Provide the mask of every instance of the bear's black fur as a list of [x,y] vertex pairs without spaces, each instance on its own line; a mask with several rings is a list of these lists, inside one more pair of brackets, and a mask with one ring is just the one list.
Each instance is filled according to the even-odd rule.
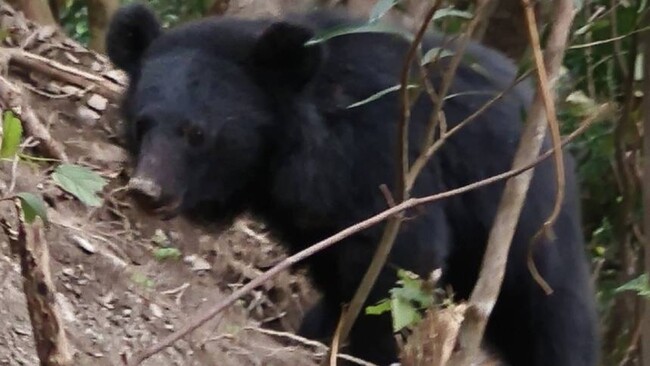
[[[317,31],[360,22],[334,12],[315,12],[278,19],[206,19],[163,31],[154,15],[143,4],[121,7],[112,21],[107,40],[108,53],[114,64],[127,72],[131,80],[122,107],[126,125],[126,138],[135,167],[133,186],[156,210],[171,217],[179,213],[204,221],[229,220],[246,209],[266,221],[283,243],[294,253],[388,207],[379,185],[395,186],[397,120],[400,113],[397,92],[353,109],[347,106],[397,84],[408,42],[396,35],[369,33],[340,36],[315,46],[303,46]],[[597,363],[598,338],[594,299],[585,255],[573,161],[566,157],[566,197],[554,230],[556,238],[537,244],[534,255],[537,268],[555,292],[547,297],[528,271],[526,258],[530,240],[552,210],[555,193],[555,174],[551,160],[538,165],[512,245],[504,285],[486,332],[487,346],[493,347],[508,364],[518,366],[591,366]],[[488,235],[504,185],[500,182],[414,210],[400,232],[391,257],[370,296],[369,304],[386,297],[396,281],[396,266],[427,276],[434,268],[443,268],[443,284],[451,286],[460,299],[468,297],[476,280]],[[530,84],[521,83],[445,143],[422,172],[413,189],[413,197],[434,194],[474,182],[508,170],[520,138],[524,116],[533,96]],[[311,276],[325,297],[306,317],[300,332],[313,338],[331,335],[341,304],[349,301],[369,263],[384,226],[378,224],[307,260]],[[514,81],[516,69],[503,55],[472,43],[467,52],[477,64],[465,63],[458,70],[444,108],[449,130]],[[388,316],[361,315],[351,333],[351,353],[383,365],[396,360],[396,348]],[[410,126],[410,162],[420,153],[422,138],[432,110],[429,98],[422,94],[413,107]],[[439,87],[446,62],[444,58],[431,72],[432,85]],[[442,46],[442,36],[427,35],[424,50]]]

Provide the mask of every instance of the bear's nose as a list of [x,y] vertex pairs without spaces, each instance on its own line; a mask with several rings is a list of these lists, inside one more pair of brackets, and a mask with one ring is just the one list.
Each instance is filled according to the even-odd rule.
[[152,180],[144,177],[136,176],[130,179],[127,185],[127,190],[137,198],[142,200],[151,204],[161,201],[162,191],[161,186]]

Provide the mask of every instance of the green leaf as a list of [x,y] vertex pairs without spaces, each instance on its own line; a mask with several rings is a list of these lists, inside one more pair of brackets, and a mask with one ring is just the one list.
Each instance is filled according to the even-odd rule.
[[97,195],[107,183],[100,175],[84,167],[72,164],[63,164],[58,166],[51,176],[56,184],[64,190],[78,198],[83,203],[92,207],[96,207],[101,206],[102,201]]
[[145,275],[141,273],[137,272],[136,272],[131,276],[131,280],[137,284],[147,288],[151,288],[155,285],[154,281],[149,278]]
[[365,313],[369,315],[381,315],[381,314],[391,310],[391,304],[390,300],[386,299],[384,299],[380,301],[375,305],[367,306],[365,310]]
[[369,22],[371,23],[376,21],[381,18],[396,5],[401,1],[399,0],[379,0],[371,10],[369,17]]
[[[396,85],[378,92],[363,100],[352,104],[347,107],[347,109],[358,107],[376,100],[392,92],[400,90],[401,85]],[[406,86],[407,90],[410,89],[416,88],[419,86],[414,84],[410,84]]]
[[16,117],[12,111],[6,111],[3,116],[3,131],[2,144],[0,148],[0,158],[9,158],[15,156],[19,148],[23,131],[21,121]]
[[431,293],[424,288],[424,281],[415,274],[411,272],[399,269],[397,274],[400,279],[398,282],[402,287],[393,288],[391,291],[392,296],[410,303],[416,303],[421,308],[429,307],[433,302],[433,297]]
[[306,46],[310,46],[327,41],[328,40],[337,37],[350,34],[367,33],[378,33],[393,34],[401,36],[410,41],[414,37],[409,32],[397,27],[382,23],[369,23],[359,26],[345,26],[335,27],[318,33],[311,39],[305,43]]
[[421,61],[421,65],[425,65],[437,60],[439,60],[445,57],[453,56],[454,52],[453,51],[438,47],[434,47],[425,53]]
[[619,293],[625,291],[632,291],[637,293],[640,297],[650,298],[650,285],[648,281],[648,275],[649,274],[645,273],[623,285],[619,287],[614,290],[615,293]]
[[48,223],[48,219],[47,215],[46,206],[42,198],[32,193],[26,192],[22,192],[17,194],[17,196],[20,200],[26,223],[32,223],[38,215],[45,223]]
[[154,258],[159,261],[163,261],[168,259],[177,260],[182,256],[182,254],[180,250],[176,248],[170,247],[166,247],[164,248],[158,248],[154,250]]
[[578,36],[586,34],[591,28],[593,24],[594,23],[589,23],[581,27],[574,32],[574,36]]
[[433,17],[433,21],[448,17],[457,17],[467,19],[471,19],[473,18],[473,14],[469,12],[455,9],[452,7],[447,7],[449,8],[444,8],[437,11]]
[[393,324],[393,328],[394,332],[398,332],[403,328],[414,324],[419,321],[421,317],[417,309],[415,308],[408,302],[394,296],[391,300],[391,304]]

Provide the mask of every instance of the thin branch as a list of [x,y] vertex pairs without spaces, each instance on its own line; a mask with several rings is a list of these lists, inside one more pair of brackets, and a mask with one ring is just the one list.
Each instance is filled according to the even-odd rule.
[[333,338],[331,344],[329,359],[329,366],[337,366],[337,360],[339,353],[339,348],[341,332],[342,327],[344,320],[345,309],[343,309],[335,330]]
[[[438,94],[440,98],[440,102],[436,104],[432,115],[434,119],[441,115],[446,99],[445,97],[450,89],[458,67],[459,67],[466,48],[470,41],[473,33],[484,17],[488,8],[493,0],[484,0],[479,1],[473,18],[469,23],[458,45],[454,50],[454,54],[443,76],[441,85]],[[435,128],[436,123],[435,120],[428,125],[424,135],[425,137],[424,148],[433,145],[433,128]]]
[[[610,26],[612,34],[612,43],[614,51],[614,56],[616,60],[624,79],[628,74],[629,70],[627,66],[626,61],[623,54],[621,44],[621,39],[618,38],[618,12],[612,11],[610,14]],[[610,7],[615,7],[618,2],[617,0],[610,0]]]
[[560,145],[561,141],[560,127],[556,117],[556,112],[553,98],[548,83],[548,77],[544,63],[534,9],[530,0],[522,0],[527,23],[529,36],[533,51],[533,54],[536,66],[539,88],[544,106],[548,125],[551,135],[552,144],[555,151],[556,193],[554,206],[552,211],[540,230],[535,234],[529,246],[527,263],[530,271],[536,281],[545,291],[548,294],[553,293],[551,288],[538,271],[535,265],[533,255],[534,246],[543,235],[547,235],[552,231],[552,227],[560,213],[564,201],[565,181],[565,174],[563,156]]
[[646,26],[648,27],[639,28],[626,34],[611,38],[592,42],[574,45],[570,46],[568,49],[572,50],[577,49],[586,48],[609,43],[624,39],[637,33],[644,32],[650,30],[650,26]]
[[[136,366],[142,362],[199,327],[207,321],[229,307],[240,298],[294,265],[315,254],[335,244],[348,237],[375,225],[401,212],[414,207],[435,202],[498,182],[516,176],[525,172],[542,162],[553,154],[553,150],[550,150],[531,163],[495,176],[445,192],[419,198],[411,198],[378,214],[345,229],[283,260],[261,275],[253,279],[245,285],[236,290],[219,303],[215,304],[203,311],[198,312],[194,317],[189,319],[182,328],[164,338],[159,342],[134,355],[127,365]],[[579,128],[563,140],[563,146],[570,142],[587,129],[596,120],[609,112],[611,108],[609,105],[603,105],[591,116],[583,122]]]
[[424,153],[419,156],[414,162],[408,175],[406,185],[409,190],[411,189],[420,172],[424,167],[432,155],[441,147],[442,143],[480,116],[486,110],[499,100],[513,88],[530,75],[530,71],[527,71],[519,77],[504,90],[500,92],[484,104],[474,112],[448,131],[444,131],[438,141],[435,142],[426,149]]
[[[411,45],[404,64],[401,81],[401,108],[402,114],[399,123],[399,137],[398,144],[400,154],[398,164],[396,194],[396,201],[400,202],[409,198],[410,194],[407,183],[409,177],[408,140],[408,133],[410,113],[410,105],[406,87],[411,65],[430,22],[441,4],[441,0],[437,0],[427,13],[416,36]],[[346,340],[352,327],[389,256],[400,229],[402,218],[401,214],[390,218],[368,268],[344,315],[344,320],[341,332],[341,339]],[[451,61],[443,76],[440,90],[438,94],[438,103],[434,104],[433,114],[425,133],[425,147],[432,144],[427,137],[433,138],[433,130],[437,124],[437,120],[443,115],[444,98],[451,86],[457,69],[460,65],[465,50],[471,39],[471,34],[481,20],[485,9],[492,0],[483,0],[477,7],[474,17],[470,22],[462,39],[456,48]],[[433,154],[427,156],[427,161]],[[441,123],[445,119],[440,119]],[[426,153],[426,149],[422,154]]]
[[[464,320],[459,333],[459,350],[454,356],[451,365],[466,365],[474,359],[480,347],[486,325],[500,291],[506,266],[510,246],[533,174],[530,170],[506,182],[502,197],[489,237],[479,277],[469,300],[469,306],[466,319]],[[545,66],[549,73],[547,89],[552,90],[559,74],[574,13],[572,0],[554,0],[554,19],[546,50]],[[515,169],[536,160],[546,133],[547,124],[544,105],[544,92],[538,89],[527,119],[527,124],[520,141],[513,163]]]
[[[594,52],[593,47],[588,47],[585,49],[586,65],[586,81],[587,87],[589,98],[596,99],[596,91],[594,75],[595,66],[594,65]],[[597,14],[592,15],[591,12],[592,7],[591,0],[587,0],[584,5],[583,9],[584,9],[585,16],[587,19],[587,24],[590,24],[594,21],[593,16],[594,18]],[[587,42],[593,42],[593,31],[590,27],[585,34],[585,38]]]
[[[409,168],[409,134],[410,104],[407,87],[411,66],[417,54],[426,31],[435,14],[442,4],[442,0],[436,0],[426,14],[417,33],[412,42],[406,55],[401,74],[400,102],[401,112],[398,124],[398,145],[396,185],[394,196],[395,202],[401,202],[409,197],[409,192],[406,188],[407,173]],[[387,223],[372,259],[359,285],[348,306],[342,313],[342,322],[340,326],[340,337],[333,340],[347,340],[350,331],[378,277],[391,251],[400,229],[402,221],[402,212],[391,217]]]
[[410,114],[410,103],[408,95],[408,79],[410,74],[411,66],[414,60],[423,38],[433,17],[441,5],[442,0],[436,0],[427,13],[407,52],[400,77],[400,88],[399,92],[401,112],[398,124],[398,152],[397,159],[398,163],[397,176],[397,181],[394,196],[398,202],[408,198],[405,188],[405,181],[409,165],[408,153],[409,147],[408,138],[408,134]]
[[[486,31],[490,24],[490,19],[498,7],[500,0],[491,0],[489,6],[485,10],[483,18],[486,21],[481,21],[481,22],[472,33],[472,38],[477,41],[482,41]],[[485,0],[478,0],[479,2]]]
[[[249,330],[276,337],[280,337],[297,342],[307,347],[313,348],[322,352],[327,352],[329,348],[328,346],[320,342],[302,337],[293,333],[277,331],[263,328],[249,326],[242,329],[245,330]],[[346,354],[338,353],[337,357],[341,359],[346,360],[361,366],[377,366],[374,364]]]

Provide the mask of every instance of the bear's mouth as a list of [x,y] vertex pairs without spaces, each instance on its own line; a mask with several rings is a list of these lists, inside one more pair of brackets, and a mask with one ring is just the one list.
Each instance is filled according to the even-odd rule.
[[148,214],[153,215],[165,221],[170,220],[176,217],[180,214],[181,207],[183,203],[183,199],[181,197],[175,198],[169,198],[159,201],[155,201],[150,198],[137,193],[132,193],[131,195],[138,207]]
[[152,210],[152,213],[159,217],[161,220],[166,221],[170,220],[178,216],[180,212],[182,204],[182,198],[178,198],[164,205],[158,207]]

